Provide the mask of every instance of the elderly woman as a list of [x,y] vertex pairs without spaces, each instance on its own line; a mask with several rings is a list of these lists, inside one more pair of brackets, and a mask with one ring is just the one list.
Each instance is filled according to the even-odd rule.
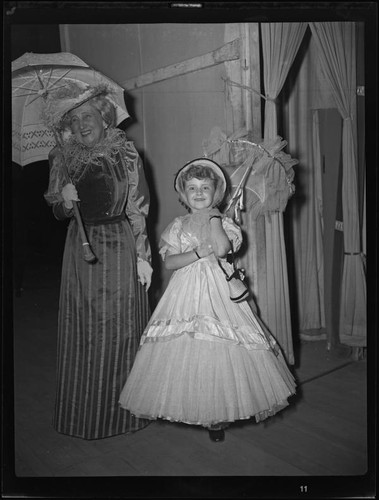
[[[63,140],[61,146],[54,149],[49,156],[50,170],[49,186],[45,196],[57,219],[70,218],[63,259],[58,323],[57,386],[54,426],[57,432],[86,439],[98,439],[139,430],[147,425],[148,421],[136,418],[118,407],[118,398],[133,363],[141,335],[149,318],[147,290],[150,285],[152,269],[150,265],[151,253],[146,230],[146,220],[149,204],[149,195],[141,160],[132,142],[128,141],[123,131],[115,128],[115,109],[106,86],[82,88],[74,84],[61,89],[47,99],[44,115],[46,123],[55,128]],[[73,202],[78,202],[86,235],[97,260],[92,264],[83,259],[83,243],[73,208]]]

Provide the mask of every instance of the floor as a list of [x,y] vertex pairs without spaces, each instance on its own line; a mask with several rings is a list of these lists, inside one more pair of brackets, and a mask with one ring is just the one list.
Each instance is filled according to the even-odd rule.
[[[296,487],[288,492],[290,499],[302,492],[311,498],[310,483],[319,477],[344,479],[345,487],[358,488],[367,471],[368,463],[367,420],[367,360],[354,361],[348,350],[327,351],[325,341],[307,342],[302,341],[296,345],[296,364],[293,369],[298,382],[298,390],[289,407],[265,422],[257,424],[251,421],[233,424],[226,432],[226,440],[222,443],[211,442],[206,431],[194,426],[164,422],[154,422],[137,433],[95,441],[88,441],[57,434],[51,424],[54,401],[55,379],[56,323],[58,305],[59,271],[41,263],[39,267],[26,273],[23,293],[14,299],[14,415],[15,437],[14,441],[15,481],[20,480],[27,490],[30,481],[40,478],[66,478],[59,491],[69,494],[71,485],[79,478],[86,478],[86,492],[92,491],[90,498],[105,494],[96,483],[99,478],[119,479],[128,476],[129,480],[140,478],[137,497],[148,488],[147,496],[167,498],[176,491],[173,486],[156,490],[153,481],[158,478],[182,479],[175,487],[196,498],[200,487],[202,497],[213,496],[216,490],[223,496],[241,492],[242,497],[257,494],[244,482],[253,478],[257,486],[266,477],[265,492],[274,486],[267,476],[296,479]],[[209,483],[190,483],[191,478],[207,480],[211,477],[234,480],[239,477],[239,482],[223,486],[218,482],[204,492],[201,486]],[[125,495],[130,496],[132,486]]]

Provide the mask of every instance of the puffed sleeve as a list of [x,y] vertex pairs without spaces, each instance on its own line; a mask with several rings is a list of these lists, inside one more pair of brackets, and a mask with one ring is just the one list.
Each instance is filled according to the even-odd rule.
[[125,158],[128,172],[129,184],[128,198],[125,210],[127,216],[130,222],[135,237],[137,254],[138,258],[146,261],[151,262],[151,250],[147,234],[146,221],[149,210],[150,198],[148,186],[145,177],[142,161],[132,142],[128,142],[128,152]]
[[181,253],[180,233],[182,228],[181,220],[178,216],[176,219],[169,224],[163,232],[160,239],[159,246],[159,252],[163,260],[165,260],[167,254],[174,254]]
[[242,232],[240,227],[230,218],[226,216],[222,221],[223,228],[228,238],[231,242],[233,246],[233,250],[234,252],[238,251],[241,246],[242,242]]
[[60,220],[74,216],[73,215],[73,209],[67,209],[64,205],[64,201],[61,193],[63,186],[67,184],[67,183],[62,166],[64,160],[61,152],[56,146],[50,153],[48,158],[49,162],[49,181],[48,188],[44,195],[44,197],[48,204],[52,206],[53,213],[56,218]]

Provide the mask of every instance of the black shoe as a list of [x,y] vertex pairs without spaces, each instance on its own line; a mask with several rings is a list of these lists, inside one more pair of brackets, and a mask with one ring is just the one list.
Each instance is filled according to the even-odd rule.
[[215,430],[208,429],[210,439],[214,442],[220,442],[224,441],[225,437],[225,433],[223,429]]

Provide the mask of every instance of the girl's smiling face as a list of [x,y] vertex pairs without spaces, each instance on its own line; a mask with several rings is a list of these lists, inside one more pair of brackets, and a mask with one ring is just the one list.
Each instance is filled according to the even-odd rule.
[[84,103],[84,104],[75,109],[71,110],[69,113],[71,130],[79,142],[89,147],[93,147],[96,144],[103,138],[104,134],[103,120],[101,114],[92,106],[88,103]]
[[202,179],[193,178],[185,182],[185,194],[188,205],[193,213],[201,210],[207,209],[212,207],[215,191],[215,184],[213,180],[208,178]]

